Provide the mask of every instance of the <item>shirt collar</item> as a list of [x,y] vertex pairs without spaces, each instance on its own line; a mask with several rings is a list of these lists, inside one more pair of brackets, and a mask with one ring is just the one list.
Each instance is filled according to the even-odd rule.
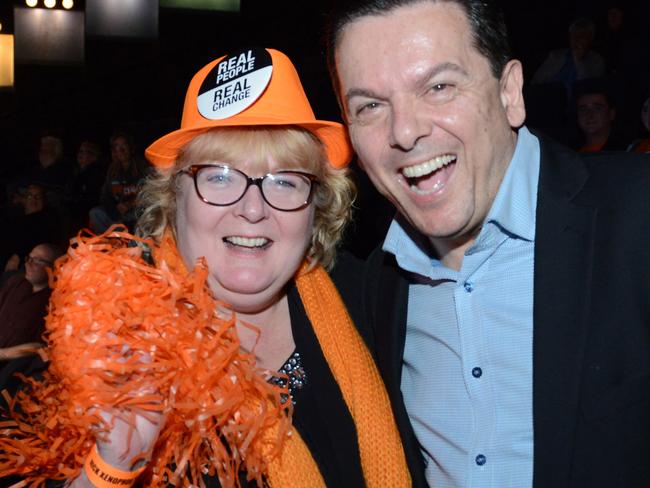
[[494,224],[504,233],[511,237],[534,241],[536,216],[537,191],[539,172],[540,150],[538,139],[530,133],[526,127],[522,127],[519,131],[515,151],[486,220],[490,224]]

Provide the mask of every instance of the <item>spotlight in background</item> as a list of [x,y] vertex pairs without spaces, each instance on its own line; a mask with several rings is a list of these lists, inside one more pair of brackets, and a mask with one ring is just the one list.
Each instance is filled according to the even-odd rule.
[[25,2],[28,7],[35,7],[37,4],[38,3],[37,0],[26,0]]
[[44,3],[45,7],[52,9],[56,4],[56,0],[44,0]]
[[62,3],[63,8],[67,9],[71,9],[74,5],[74,4],[73,0],[63,0]]

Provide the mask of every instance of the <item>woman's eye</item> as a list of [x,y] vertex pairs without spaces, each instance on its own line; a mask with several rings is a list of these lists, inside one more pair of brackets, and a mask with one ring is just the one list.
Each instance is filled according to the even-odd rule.
[[296,185],[294,181],[290,179],[286,178],[275,178],[273,181],[276,187],[287,189],[297,188],[296,187]]
[[231,179],[229,175],[225,173],[217,172],[209,174],[207,174],[205,179],[208,183],[215,184],[227,184]]

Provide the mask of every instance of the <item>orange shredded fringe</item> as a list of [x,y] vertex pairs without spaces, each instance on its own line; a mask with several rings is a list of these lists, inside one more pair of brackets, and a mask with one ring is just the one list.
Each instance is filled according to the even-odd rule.
[[[3,392],[10,406],[6,421],[0,423],[0,476],[18,475],[24,480],[19,486],[42,486],[47,479],[75,479],[96,438],[104,435],[109,426],[98,416],[97,409],[113,407],[139,413],[160,412],[167,418],[142,479],[146,485],[204,486],[202,474],[218,475],[223,487],[239,485],[238,473],[243,470],[260,484],[269,462],[277,455],[290,427],[291,402],[281,403],[280,397],[288,391],[268,383],[269,372],[256,369],[254,358],[240,349],[233,314],[224,319],[206,284],[208,268],[202,259],[191,273],[186,272],[169,232],[157,248],[153,243],[113,229],[101,236],[80,234],[72,243],[67,255],[56,262],[52,283],[53,291],[46,323],[50,367],[41,380],[22,378],[28,386],[12,398]],[[147,245],[153,250],[155,267],[146,263],[141,256],[143,246],[129,247],[134,242]]]

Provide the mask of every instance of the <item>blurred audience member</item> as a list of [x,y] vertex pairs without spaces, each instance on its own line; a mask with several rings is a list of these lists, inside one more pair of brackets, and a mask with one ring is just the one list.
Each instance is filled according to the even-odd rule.
[[99,146],[94,142],[85,139],[80,145],[77,152],[76,163],[73,167],[71,176],[65,189],[65,201],[70,211],[71,229],[73,234],[83,227],[88,226],[88,217],[90,209],[98,205],[101,191],[105,178],[106,170],[100,159],[101,153]]
[[7,219],[3,224],[6,232],[10,232],[11,238],[0,240],[0,262],[5,262],[13,254],[23,256],[39,243],[50,242],[61,244],[65,239],[65,229],[58,212],[45,202],[45,188],[40,184],[32,183],[18,193],[16,199],[21,209],[20,214]]
[[135,157],[134,146],[130,138],[126,133],[118,132],[110,139],[111,160],[100,196],[100,205],[92,208],[89,215],[91,229],[96,233],[102,233],[115,223],[122,223],[132,230],[136,220],[135,203],[137,194],[146,175],[145,164],[141,159]]
[[635,141],[628,147],[628,151],[632,151],[638,153],[650,153],[650,95],[645,100],[642,106],[641,113],[641,121],[645,131],[646,131],[646,137],[639,139]]
[[56,136],[47,134],[41,137],[39,145],[38,158],[36,163],[27,169],[22,179],[24,181],[37,183],[46,188],[48,200],[52,203],[58,203],[61,195],[70,175],[70,166],[64,161],[63,144],[62,140]]
[[579,152],[592,152],[618,150],[624,150],[625,146],[621,139],[614,133],[614,124],[616,117],[616,110],[605,88],[593,85],[582,89],[577,96],[576,103],[577,124],[582,138],[579,148]]
[[10,277],[3,285],[0,291],[0,348],[5,348],[31,342],[39,341],[43,331],[48,302],[51,291],[48,285],[48,277],[47,268],[51,268],[55,260],[63,254],[63,249],[53,244],[39,244],[33,248],[25,260],[25,274]]
[[601,77],[605,72],[605,63],[601,55],[591,49],[595,35],[595,25],[592,20],[581,18],[572,23],[568,30],[569,48],[551,51],[533,76],[532,83],[536,84],[560,82],[564,85],[567,93],[568,99],[572,99],[573,87],[578,80]]

